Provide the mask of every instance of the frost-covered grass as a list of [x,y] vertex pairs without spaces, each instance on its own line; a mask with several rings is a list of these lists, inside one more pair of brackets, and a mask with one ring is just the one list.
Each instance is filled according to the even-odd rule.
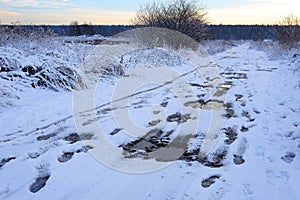
[[49,32],[38,30],[26,30],[18,27],[12,28],[8,28],[2,27],[0,39],[0,65],[1,79],[13,81],[28,87],[39,88],[47,88],[58,91],[61,90],[70,90],[83,86],[77,85],[81,77],[76,73],[83,60],[87,49],[79,44],[75,45],[71,43],[65,43],[64,38],[56,36]]
[[231,48],[241,44],[244,42],[242,41],[224,40],[208,40],[201,42],[201,44],[205,50],[206,50],[208,54],[213,55],[218,53],[223,52]]

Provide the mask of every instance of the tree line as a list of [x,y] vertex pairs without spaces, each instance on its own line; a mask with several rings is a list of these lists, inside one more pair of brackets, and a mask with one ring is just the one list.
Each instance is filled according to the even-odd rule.
[[201,5],[199,0],[173,0],[175,1],[159,2],[154,1],[141,6],[132,20],[132,25],[126,26],[102,26],[83,23],[85,24],[80,24],[76,21],[71,22],[71,24],[67,26],[40,26],[46,28],[47,28],[60,35],[74,36],[85,35],[92,35],[99,34],[105,36],[111,36],[121,32],[127,30],[137,27],[159,27],[177,31],[189,36],[195,40],[198,41],[210,39],[235,40],[260,40],[269,39],[276,40],[291,47],[292,46],[297,45],[300,40],[300,18],[297,17],[291,14],[285,17],[275,25],[263,26],[265,25],[210,25],[205,8]]

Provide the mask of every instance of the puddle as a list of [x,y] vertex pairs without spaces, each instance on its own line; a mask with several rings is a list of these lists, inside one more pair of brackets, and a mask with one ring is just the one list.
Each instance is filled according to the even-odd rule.
[[83,148],[78,149],[75,151],[64,152],[58,159],[59,162],[63,163],[68,161],[72,159],[75,153],[79,153],[83,152],[86,153],[91,149],[93,149],[93,147],[88,145],[86,146],[81,147]]
[[220,83],[217,87],[217,90],[213,96],[219,97],[225,95],[225,94],[233,85],[233,83],[231,82],[226,82],[221,84]]
[[171,161],[178,160],[181,156],[187,149],[190,139],[195,137],[191,134],[184,136],[179,136],[174,139],[169,145],[164,148],[158,150],[149,154],[149,158],[155,158],[157,161],[162,162],[167,162]]
[[279,68],[268,68],[266,69],[258,69],[255,71],[266,72],[272,72],[278,69]]
[[226,82],[224,83],[223,83],[219,85],[218,85],[217,89],[228,90],[233,86],[233,83],[231,82]]
[[170,138],[169,137],[165,135],[163,137],[163,131],[159,129],[154,129],[150,131],[149,131],[146,135],[132,142],[122,145],[121,146],[125,152],[134,153],[147,153],[155,150],[161,147],[162,147],[166,146],[169,142]]
[[220,73],[220,75],[224,78],[232,80],[237,80],[248,79],[248,77],[246,73],[230,72],[223,72],[225,73]]
[[227,91],[221,90],[218,89],[214,94],[213,96],[218,97],[223,96],[226,92]]
[[190,119],[191,119],[191,118],[190,114],[188,114],[182,115],[182,114],[177,112],[177,113],[174,114],[167,117],[166,121],[169,122],[185,123],[186,122]]
[[133,158],[140,157],[144,159],[155,159],[160,162],[167,162],[171,161],[178,160],[182,154],[186,151],[190,139],[195,137],[191,134],[183,136],[179,136],[170,141],[170,135],[175,131],[170,131],[166,133],[159,129],[155,129],[150,131],[143,137],[130,143],[120,146],[123,148],[125,157],[128,158]]
[[202,88],[208,90],[213,89],[213,85],[209,84],[211,85],[202,85],[195,83],[191,83],[189,84],[193,87],[197,87]]
[[207,77],[206,77],[206,81],[213,82],[215,82],[219,80],[221,79],[218,77],[213,78]]
[[159,129],[155,129],[150,131],[143,137],[134,141],[120,146],[123,148],[123,154],[125,158],[133,158],[154,159],[159,162],[168,162],[177,160],[181,160],[185,161],[189,163],[195,161],[199,162],[204,166],[212,168],[218,168],[223,166],[223,162],[226,157],[228,152],[226,148],[219,149],[213,153],[208,156],[203,156],[199,155],[200,147],[191,151],[187,151],[190,140],[196,136],[191,134],[177,137],[171,141],[169,136],[175,131],[170,131],[166,133]]
[[184,104],[185,106],[195,108],[199,108],[205,110],[221,110],[225,108],[225,105],[223,101],[216,100],[212,100],[204,101],[200,99],[201,100],[188,102]]

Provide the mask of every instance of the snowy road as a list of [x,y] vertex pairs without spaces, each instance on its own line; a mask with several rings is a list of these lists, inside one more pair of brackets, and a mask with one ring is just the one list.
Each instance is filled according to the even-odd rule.
[[[221,103],[225,110],[225,122],[218,142],[210,157],[201,160],[196,155],[205,133],[206,126],[190,137],[189,151],[176,161],[162,169],[147,173],[136,174],[121,172],[106,166],[95,158],[92,153],[96,147],[94,141],[97,141],[97,136],[90,133],[78,133],[72,115],[72,94],[68,92],[53,92],[49,90],[32,89],[24,87],[17,93],[21,100],[16,100],[15,105],[1,110],[0,135],[0,199],[198,199],[289,199],[299,199],[298,186],[300,182],[300,97],[299,72],[293,72],[286,61],[277,60],[271,61],[266,53],[255,49],[247,42],[211,57],[216,64],[223,82],[222,88],[226,88],[225,102]],[[131,99],[129,109],[133,117],[133,121],[141,125],[158,126],[163,117],[167,122],[161,133],[155,133],[156,138],[160,144],[176,138],[176,131],[181,123],[194,119],[193,116],[183,115],[178,116],[178,102],[171,92],[162,88],[138,95]],[[116,124],[113,119],[113,111],[124,108],[105,106],[97,111],[97,121],[87,121],[87,123],[99,122],[107,138],[116,146],[123,150],[128,157],[142,158],[149,145],[153,148],[158,148],[147,137],[137,141],[125,134]],[[212,102],[208,96],[202,79],[191,73],[186,79],[193,89],[198,98],[203,98],[203,101],[194,102],[190,101],[185,102],[189,109],[205,113],[219,106],[221,102]],[[99,87],[96,96],[99,103],[108,102],[114,87],[115,79],[108,79]],[[161,115],[153,109],[152,105],[159,105],[165,108],[165,115]],[[143,114],[151,110],[158,115],[151,120]],[[183,64],[177,70],[188,71],[190,66]],[[132,54],[131,59],[140,56]],[[180,61],[173,60],[170,65]],[[153,54],[150,50],[144,54]],[[2,84],[9,84],[8,80]]]

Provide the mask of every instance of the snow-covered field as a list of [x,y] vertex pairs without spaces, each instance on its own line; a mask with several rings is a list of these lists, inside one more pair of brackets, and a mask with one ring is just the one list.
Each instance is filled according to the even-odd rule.
[[[86,96],[78,92],[90,87],[76,71],[83,66],[91,66],[102,52],[112,48],[122,49],[123,42],[119,41],[95,46],[82,43],[63,42],[66,38],[52,38],[41,41],[0,46],[0,117],[0,199],[292,199],[299,199],[300,165],[300,50],[294,49],[289,51],[277,50],[273,44],[247,41],[229,42],[208,42],[204,46],[208,51],[218,74],[200,75],[188,59],[162,48],[147,49],[128,52],[105,69],[83,68],[90,73],[100,74],[98,84],[93,94],[95,98],[95,110],[91,111],[86,103]],[[213,113],[222,116],[222,125],[208,154],[201,156],[198,151],[203,147],[213,119]],[[133,83],[145,83],[149,78],[148,84],[138,84],[129,90]],[[218,89],[213,95],[209,92],[213,87]],[[156,153],[161,149],[168,150],[163,154]],[[107,151],[104,140],[110,141]],[[87,128],[96,124],[99,129]],[[92,82],[93,77],[87,76],[88,82]]]

